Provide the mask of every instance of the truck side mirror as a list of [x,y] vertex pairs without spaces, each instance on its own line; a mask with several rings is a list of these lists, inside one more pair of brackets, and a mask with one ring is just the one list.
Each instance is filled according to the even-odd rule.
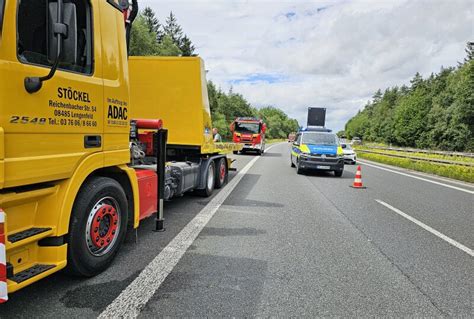
[[51,62],[55,61],[59,55],[61,63],[70,64],[77,64],[78,46],[77,21],[76,5],[72,3],[63,3],[62,21],[59,21],[58,16],[58,3],[49,3],[49,16],[48,39],[48,58]]
[[41,77],[25,77],[24,82],[25,90],[31,94],[37,92],[41,89],[43,82],[51,79],[54,75],[61,61],[65,63],[74,64],[77,62],[77,17],[75,4],[71,3],[64,4],[62,0],[57,0],[57,3],[50,3],[48,9],[48,60],[54,61],[52,66],[48,75]]

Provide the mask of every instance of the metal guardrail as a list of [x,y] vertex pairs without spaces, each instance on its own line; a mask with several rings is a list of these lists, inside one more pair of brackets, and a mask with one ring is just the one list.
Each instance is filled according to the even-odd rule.
[[[356,152],[368,153],[387,156],[390,157],[402,158],[414,160],[419,161],[431,162],[443,164],[454,165],[465,166],[470,167],[474,167],[474,163],[465,162],[457,161],[453,161],[440,159],[430,158],[412,156],[397,154],[393,154],[381,152],[367,150],[357,149]],[[387,150],[396,150],[394,149],[388,149],[387,147]]]
[[426,150],[422,149],[406,148],[386,147],[376,146],[372,146],[362,145],[362,147],[374,149],[377,149],[391,151],[399,151],[411,153],[418,153],[433,154],[451,156],[465,157],[474,158],[474,153],[453,152],[449,151]]

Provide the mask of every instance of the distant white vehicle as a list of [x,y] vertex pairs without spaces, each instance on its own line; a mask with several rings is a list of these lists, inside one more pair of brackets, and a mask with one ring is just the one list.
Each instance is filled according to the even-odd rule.
[[352,144],[356,145],[357,144],[361,144],[361,139],[358,137],[353,137],[352,140]]
[[352,164],[356,164],[356,153],[352,148],[350,144],[346,143],[341,143],[341,146],[343,150],[344,156],[344,161]]

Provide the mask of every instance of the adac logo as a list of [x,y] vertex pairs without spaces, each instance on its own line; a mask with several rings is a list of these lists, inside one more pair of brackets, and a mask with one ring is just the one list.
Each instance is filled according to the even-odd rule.
[[120,107],[109,105],[108,112],[108,118],[111,119],[127,120],[128,118],[128,111],[126,107]]

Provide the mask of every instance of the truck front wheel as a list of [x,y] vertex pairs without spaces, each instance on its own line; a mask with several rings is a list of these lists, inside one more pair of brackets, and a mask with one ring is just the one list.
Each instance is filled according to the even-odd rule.
[[68,244],[68,257],[67,272],[73,275],[91,277],[105,270],[110,264],[117,253],[125,237],[128,217],[127,206],[127,199],[124,191],[120,184],[113,179],[104,177],[96,177],[91,179],[83,185],[74,203],[67,240]]

